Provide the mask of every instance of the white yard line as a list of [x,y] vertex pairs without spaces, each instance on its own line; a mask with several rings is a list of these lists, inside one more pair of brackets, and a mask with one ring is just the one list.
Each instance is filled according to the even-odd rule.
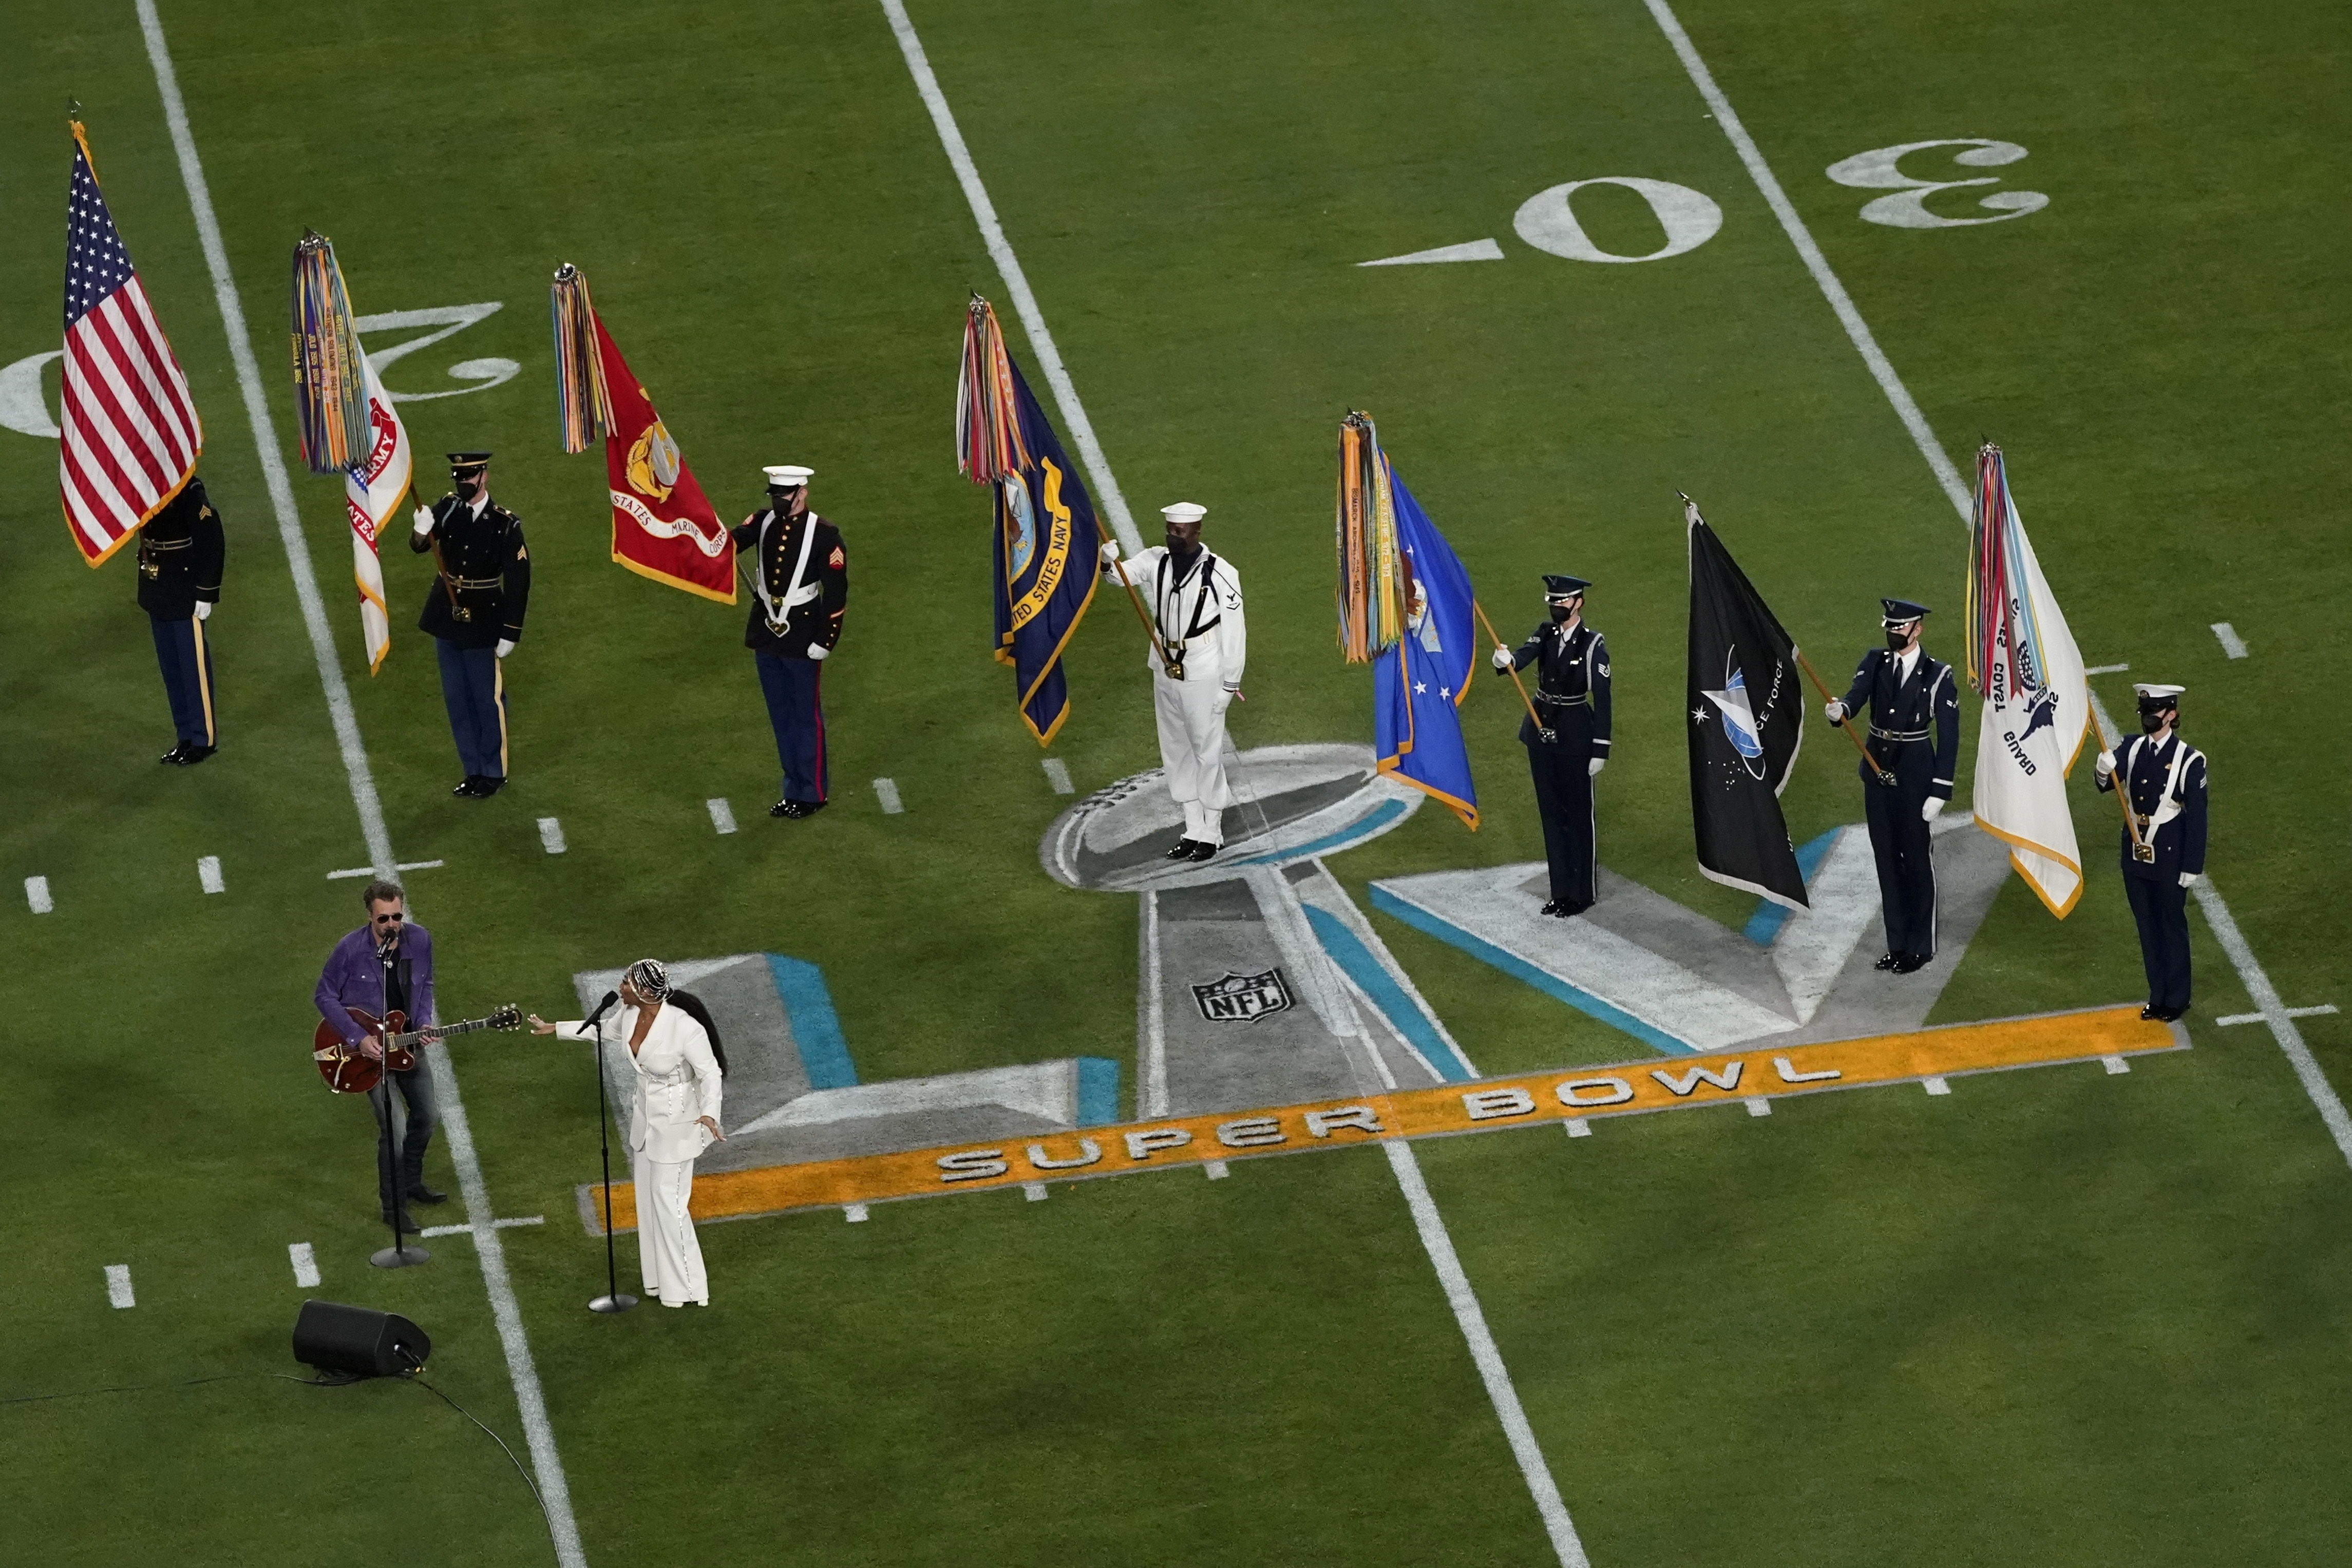
[[[2335,1014],[2339,1010],[2335,1004],[2323,1004],[2317,1006],[2285,1009],[2286,1015],[2292,1019]],[[2214,1020],[2217,1025],[2226,1027],[2267,1021],[2264,1014],[2257,1012],[2222,1016]]]
[[51,913],[54,907],[48,879],[43,875],[27,876],[23,882],[29,910],[37,915]]
[[887,778],[878,778],[871,781],[883,814],[901,814],[905,810],[898,787],[893,779]]
[[[375,876],[379,873],[373,865],[334,870],[326,874],[329,880],[352,879]],[[410,862],[396,862],[395,871],[402,872],[421,869],[434,869],[443,867],[446,861],[436,859]]]
[[[1069,433],[1076,441],[1097,501],[1123,546],[1134,552],[1142,548],[1118,486],[929,64],[901,0],[880,0],[925,105],[1058,402]],[[1383,1147],[1562,1567],[1589,1568],[1589,1563],[1443,1222],[1408,1143],[1394,1138]],[[1161,999],[1156,896],[1148,889],[1142,894],[1142,980],[1145,1036],[1144,1082],[1139,1086],[1139,1113],[1147,1118],[1165,1114],[1169,1096]],[[1386,1066],[1373,1051],[1374,1064],[1386,1078]]]
[[104,1270],[110,1304],[115,1310],[126,1310],[136,1306],[129,1265],[107,1265]]
[[[2294,1019],[2298,1012],[2286,1007],[2251,949],[2210,876],[2200,878],[2190,890],[2263,1019],[2266,1023],[2347,1165],[2352,1165],[2352,1115],[2316,1062]],[[2095,689],[2089,695],[2104,747],[2112,752],[2122,736]]]
[[[246,320],[154,0],[137,0],[137,10],[268,492],[368,852],[379,875],[393,876],[397,863],[329,624],[269,411]],[[428,1048],[448,1144],[468,1217],[481,1216],[475,1231],[486,1287],[562,1568],[586,1568],[568,1489],[497,1232],[487,1220],[494,1213],[470,1137],[455,1073],[443,1045],[436,1041]]]
[[[472,1223],[425,1228],[418,1233],[420,1237],[430,1238],[452,1235],[474,1235],[476,1228]],[[501,1218],[492,1221],[492,1228],[498,1229],[544,1225],[544,1216]]]
[[711,798],[706,804],[715,832],[721,835],[731,834],[737,832],[737,825],[729,800],[722,798]]
[[289,1245],[289,1257],[295,1282],[299,1289],[316,1289],[321,1281],[316,1260],[312,1244],[309,1242],[297,1242]]
[[2229,622],[2211,623],[2210,629],[2217,638],[2227,658],[2235,660],[2248,657],[2249,648]]
[[1973,511],[1969,491],[1785,193],[1665,0],[1643,0],[1664,35],[1873,375],[1965,524]]
[[1145,547],[1028,283],[927,57],[922,44],[900,0],[880,2],[974,216],[986,246],[1003,280],[1024,332],[1056,399],[1066,431],[1077,445],[1095,499],[1113,533],[1129,554],[1139,553]]
[[559,819],[552,817],[537,818],[537,830],[544,852],[550,854],[562,854],[566,852],[567,845]]
[[219,859],[215,856],[204,856],[196,862],[201,890],[205,895],[225,893],[225,883]]
[[1062,796],[1075,793],[1075,787],[1065,762],[1061,758],[1049,758],[1043,760],[1042,769],[1053,792]]

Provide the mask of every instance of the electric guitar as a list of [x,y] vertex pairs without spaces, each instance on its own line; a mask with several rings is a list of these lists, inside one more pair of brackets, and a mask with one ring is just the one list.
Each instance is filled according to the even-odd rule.
[[510,1003],[483,1018],[404,1032],[406,1016],[397,1009],[381,1019],[360,1008],[348,1008],[349,1016],[366,1029],[382,1051],[382,1060],[371,1060],[341,1040],[331,1024],[322,1019],[314,1034],[312,1058],[330,1091],[340,1093],[366,1092],[381,1082],[387,1064],[394,1071],[411,1071],[417,1065],[414,1047],[425,1042],[484,1030],[513,1030],[522,1023],[519,1008]]

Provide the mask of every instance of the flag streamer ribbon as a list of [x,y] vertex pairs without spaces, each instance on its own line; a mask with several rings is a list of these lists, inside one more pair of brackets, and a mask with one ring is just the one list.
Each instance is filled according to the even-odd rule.
[[367,459],[371,444],[364,360],[352,323],[353,314],[331,243],[324,236],[308,230],[292,256],[291,344],[295,386],[296,419],[301,455],[314,475],[342,474]]
[[588,278],[574,266],[567,262],[555,272],[550,290],[560,423],[564,452],[575,455],[612,434],[616,422],[604,370]]
[[2006,621],[2013,660],[2013,676],[2018,691],[2031,693],[2048,685],[2050,667],[2034,594],[2019,591],[2016,566],[2023,530],[2010,494],[2003,456],[1998,445],[1987,441],[1979,448],[1972,524],[1967,599],[1967,676],[1972,689],[1982,695],[1988,675],[1996,662],[1998,643]]
[[992,484],[1034,465],[1023,434],[1013,387],[1013,373],[1001,329],[990,302],[975,292],[968,306],[956,406],[956,439],[959,470],[975,484]]
[[1402,640],[1403,615],[1394,495],[1372,418],[1366,413],[1351,411],[1341,423],[1335,523],[1339,643],[1346,663],[1369,663]]

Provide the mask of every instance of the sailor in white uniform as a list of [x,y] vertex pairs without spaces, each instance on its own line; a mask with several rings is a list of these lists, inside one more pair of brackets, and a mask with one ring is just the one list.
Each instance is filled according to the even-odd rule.
[[[1159,742],[1170,792],[1185,815],[1183,835],[1165,854],[1171,861],[1207,862],[1223,843],[1223,811],[1234,801],[1224,767],[1226,706],[1238,696],[1247,653],[1243,591],[1233,564],[1199,542],[1204,507],[1187,502],[1162,507],[1167,543],[1143,550],[1122,569],[1152,615],[1158,637],[1150,655]],[[1107,540],[1101,547],[1101,570],[1113,577],[1121,571],[1119,545]]]

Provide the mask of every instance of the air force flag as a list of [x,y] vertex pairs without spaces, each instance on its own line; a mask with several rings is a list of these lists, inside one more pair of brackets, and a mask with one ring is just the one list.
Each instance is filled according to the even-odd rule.
[[1802,712],[1794,643],[1689,501],[1685,499],[1690,578],[1686,714],[1691,793],[1699,867],[1708,879],[1755,893],[1784,907],[1810,907],[1779,801],[1801,746]]
[[1099,576],[1096,569],[1098,527],[1090,499],[1042,411],[1007,355],[1024,459],[997,480],[993,554],[995,657],[1015,668],[1019,713],[1024,726],[1042,746],[1049,745],[1069,712],[1061,654],[1089,604]]
[[1458,710],[1478,664],[1473,632],[1473,596],[1466,570],[1382,454],[1392,492],[1405,604],[1404,632],[1399,643],[1378,653],[1374,665],[1375,744],[1378,769],[1429,794],[1455,812],[1475,831],[1478,815]]

